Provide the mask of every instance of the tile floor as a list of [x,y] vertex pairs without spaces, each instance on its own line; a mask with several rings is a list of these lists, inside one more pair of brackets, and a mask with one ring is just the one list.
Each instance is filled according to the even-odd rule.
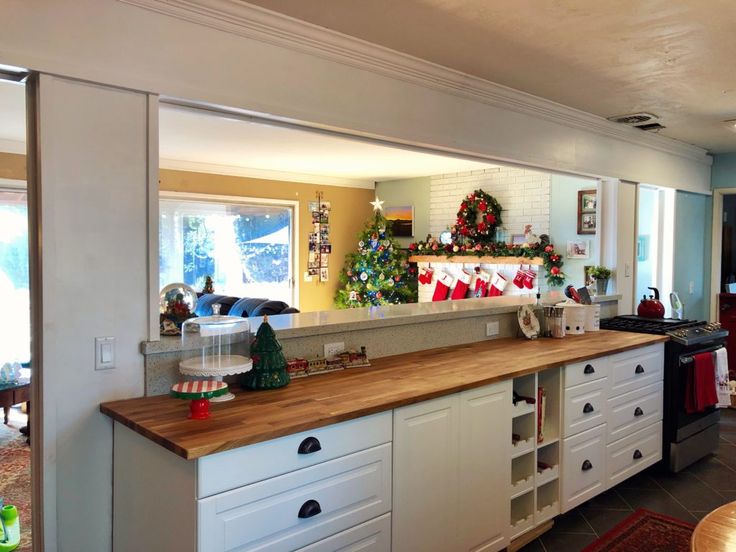
[[619,523],[638,508],[644,508],[696,524],[706,514],[724,503],[736,501],[736,410],[727,409],[722,411],[720,426],[720,445],[716,454],[703,459],[678,474],[663,473],[654,467],[644,471],[573,510],[556,518],[554,527],[549,531],[522,549],[523,552],[578,552]]

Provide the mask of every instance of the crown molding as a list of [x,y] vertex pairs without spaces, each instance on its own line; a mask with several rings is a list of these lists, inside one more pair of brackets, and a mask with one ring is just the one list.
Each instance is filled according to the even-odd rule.
[[356,179],[280,171],[209,163],[192,161],[168,159],[160,159],[159,164],[160,169],[174,170],[243,177],[270,180],[311,184],[323,186],[333,186],[366,189],[375,189],[375,181],[366,179]]
[[470,99],[497,107],[540,118],[570,127],[650,148],[710,165],[713,161],[705,149],[668,138],[611,122],[601,117],[424,60],[350,36],[237,0],[117,0],[124,3],[233,34],[322,57],[336,62]]

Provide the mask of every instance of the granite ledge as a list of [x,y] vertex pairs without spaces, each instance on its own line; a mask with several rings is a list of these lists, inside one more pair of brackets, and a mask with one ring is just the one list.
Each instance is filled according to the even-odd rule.
[[[284,339],[306,337],[335,333],[447,320],[506,314],[515,312],[520,305],[536,303],[536,297],[504,296],[466,301],[450,301],[396,305],[355,309],[309,312],[274,316],[269,319],[279,338]],[[159,341],[143,341],[140,348],[142,355],[148,355],[175,352],[183,350],[180,336],[162,336]],[[620,300],[621,295],[593,296],[593,303],[613,302]],[[548,303],[565,299],[560,295],[544,295],[541,302]],[[251,323],[251,332],[255,333],[262,320],[261,316],[248,319]]]

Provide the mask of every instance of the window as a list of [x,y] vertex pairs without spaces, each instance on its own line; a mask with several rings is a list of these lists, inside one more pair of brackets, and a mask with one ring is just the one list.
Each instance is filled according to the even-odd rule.
[[0,365],[9,362],[17,362],[26,363],[30,361],[30,311],[28,221],[27,196],[25,190],[14,190],[0,189],[0,295],[3,305],[3,312],[12,319],[12,323],[4,324],[0,337]]
[[246,201],[236,203],[204,199],[165,196],[160,199],[159,261],[160,265],[160,288],[170,283],[184,282],[198,291],[202,289],[206,276],[212,276],[216,293],[240,297],[258,297],[283,301],[294,306],[293,287],[293,206],[287,205]]

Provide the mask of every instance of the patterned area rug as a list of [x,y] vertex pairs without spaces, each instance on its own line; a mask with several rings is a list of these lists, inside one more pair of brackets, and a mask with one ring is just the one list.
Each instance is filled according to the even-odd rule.
[[692,524],[664,515],[643,509],[639,509],[596,541],[585,548],[582,552],[690,552],[690,541],[694,528]]
[[7,426],[0,422],[0,495],[3,499],[5,504],[13,504],[18,508],[21,524],[21,544],[16,550],[20,552],[31,552],[31,484],[30,461],[30,448],[26,443],[26,437],[19,433],[18,429],[25,424],[24,418],[11,414],[11,418]]

